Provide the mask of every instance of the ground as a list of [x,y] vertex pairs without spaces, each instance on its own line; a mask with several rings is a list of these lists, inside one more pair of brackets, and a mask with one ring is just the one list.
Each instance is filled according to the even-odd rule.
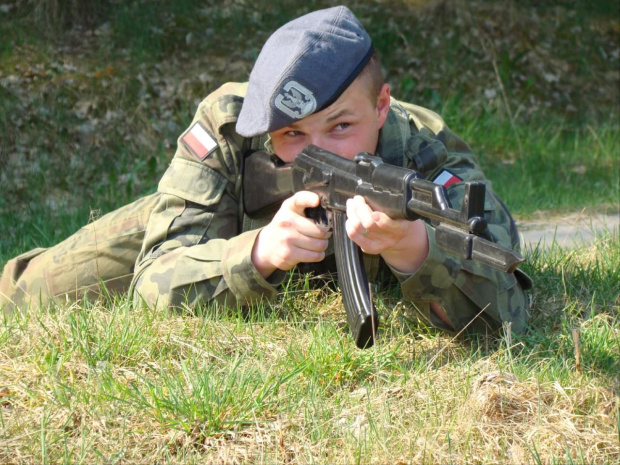
[[524,247],[532,248],[539,244],[548,247],[555,243],[563,247],[571,247],[591,243],[592,239],[603,234],[613,234],[618,238],[620,221],[620,214],[617,210],[613,212],[596,213],[583,211],[558,216],[554,215],[550,217],[548,212],[539,212],[531,219],[521,221],[517,219],[517,223]]

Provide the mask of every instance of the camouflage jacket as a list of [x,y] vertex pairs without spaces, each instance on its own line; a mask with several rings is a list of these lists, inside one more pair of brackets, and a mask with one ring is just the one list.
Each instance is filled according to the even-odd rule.
[[[258,223],[249,221],[243,210],[242,176],[245,156],[253,151],[270,147],[268,135],[249,139],[235,133],[235,125],[247,87],[246,83],[228,83],[205,98],[201,103],[189,128],[179,139],[176,154],[158,186],[159,200],[149,219],[141,252],[137,260],[132,289],[135,300],[165,307],[193,306],[198,303],[216,302],[229,306],[246,306],[264,299],[274,299],[287,273],[277,271],[268,280],[262,277],[251,262],[251,251],[260,229],[270,218]],[[506,274],[472,261],[463,260],[440,251],[435,244],[433,226],[427,225],[430,252],[426,260],[417,272],[407,275],[391,270],[401,286],[403,295],[428,322],[443,329],[448,329],[429,309],[428,302],[437,301],[442,305],[457,331],[475,319],[469,328],[482,332],[497,330],[504,321],[511,321],[513,330],[521,330],[527,322],[526,278],[522,275]],[[470,148],[449,129],[438,115],[421,107],[392,100],[389,116],[381,131],[377,154],[390,163],[410,167],[419,167],[426,179],[434,180],[445,168],[465,181],[482,180],[487,186],[485,213],[493,237],[506,247],[519,248],[519,238],[513,221],[505,206],[494,194]],[[198,122],[206,132],[206,152],[195,151],[185,137]],[[447,152],[447,162],[424,172],[424,159],[439,151]],[[463,194],[463,183],[455,183],[447,189],[453,205],[460,205]],[[365,264],[370,278],[377,276],[378,257],[365,256]]]

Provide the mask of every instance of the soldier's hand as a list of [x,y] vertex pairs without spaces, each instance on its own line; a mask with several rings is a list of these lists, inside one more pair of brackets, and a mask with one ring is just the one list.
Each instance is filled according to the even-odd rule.
[[328,246],[328,240],[331,234],[326,228],[305,217],[304,212],[305,208],[318,206],[320,201],[317,194],[306,191],[302,191],[295,194],[284,202],[270,223],[262,229],[257,238],[252,251],[252,261],[262,276],[267,277],[277,269],[288,270],[301,262],[319,262],[325,258],[325,252]]
[[421,221],[393,220],[382,212],[373,211],[361,196],[356,196],[347,201],[346,210],[347,215],[346,230],[349,237],[365,252],[371,254],[380,254],[386,262],[395,269],[404,273],[412,273],[420,267],[428,255],[428,239],[425,226]]

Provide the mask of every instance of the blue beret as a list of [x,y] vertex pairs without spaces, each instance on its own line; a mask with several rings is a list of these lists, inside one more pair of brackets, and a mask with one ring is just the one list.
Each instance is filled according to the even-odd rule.
[[322,110],[335,101],[354,80],[369,61],[374,51],[370,37],[352,12],[343,5],[306,14],[284,25],[273,33],[263,47],[251,72],[246,96],[236,126],[237,131],[241,136],[252,137],[280,129],[315,112]]

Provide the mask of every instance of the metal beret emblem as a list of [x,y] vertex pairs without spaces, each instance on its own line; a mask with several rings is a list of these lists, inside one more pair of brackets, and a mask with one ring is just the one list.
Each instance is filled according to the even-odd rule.
[[302,85],[295,81],[291,80],[284,85],[281,92],[275,97],[275,107],[287,115],[295,119],[301,119],[311,114],[315,111],[317,104],[316,99],[311,91]]

